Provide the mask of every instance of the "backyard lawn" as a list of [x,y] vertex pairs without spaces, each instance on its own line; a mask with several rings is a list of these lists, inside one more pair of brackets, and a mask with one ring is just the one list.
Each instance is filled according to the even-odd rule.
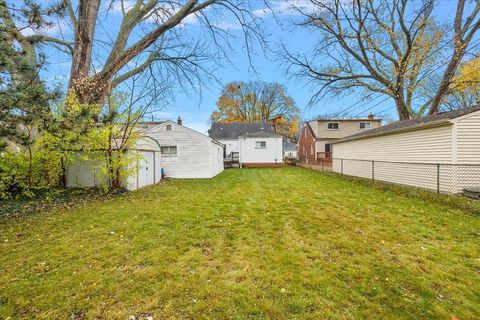
[[245,169],[229,170],[210,180],[175,180],[112,199],[101,200],[82,206],[3,220],[0,225],[0,319],[127,319],[132,315],[139,319],[151,316],[155,319],[477,319],[480,314],[480,216],[445,205],[410,197],[334,176],[299,168],[290,167],[271,169]]

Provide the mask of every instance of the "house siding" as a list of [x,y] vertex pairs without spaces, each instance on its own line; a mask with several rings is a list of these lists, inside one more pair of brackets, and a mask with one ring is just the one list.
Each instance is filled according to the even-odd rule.
[[[310,121],[309,123],[318,139],[333,140],[342,138],[358,133],[365,131],[369,129],[359,129],[359,122],[371,122],[371,129],[380,127],[381,121],[382,120],[376,119],[369,120],[365,119],[330,119],[326,120],[318,120]],[[328,129],[328,122],[339,122],[339,129]]]
[[219,139],[218,141],[223,144],[225,145],[225,151],[227,157],[231,152],[239,152],[240,148],[239,142],[238,138],[236,139]]
[[463,164],[480,164],[480,113],[477,112],[472,114],[472,115],[458,120],[456,124],[457,130],[457,162]]
[[[223,159],[220,171],[219,164],[216,160],[215,149],[212,144],[222,148],[222,146],[215,143],[210,138],[192,130],[172,122],[167,122],[153,128],[147,133],[153,138],[157,140],[161,146],[177,146],[177,155],[162,155],[162,167],[165,171],[165,176],[173,178],[210,178],[222,171],[223,171]],[[166,131],[166,124],[172,125],[170,131]]]
[[460,164],[455,167],[457,177],[454,181],[455,185],[454,186],[457,192],[461,192],[465,187],[478,187],[480,183],[480,112],[475,112],[475,113],[459,119],[455,122],[456,132],[454,136],[456,148],[454,163]]
[[[279,164],[283,163],[283,146],[282,137],[254,137],[248,138],[244,137],[240,137],[240,165],[246,165],[250,164],[254,165],[263,164]],[[256,148],[256,141],[266,141],[266,148]]]
[[224,170],[223,155],[223,148],[222,146],[215,143],[211,143],[210,146],[210,163],[211,177],[213,177],[217,175],[223,171]]
[[[333,171],[349,175],[367,178],[372,178],[373,169],[375,170],[375,180],[379,180],[389,182],[419,187],[433,190],[437,190],[437,168],[434,164],[438,163],[451,164],[453,151],[452,140],[453,125],[447,124],[442,126],[422,129],[412,131],[348,141],[333,144]],[[451,165],[440,166],[441,183],[440,192],[453,193],[457,191],[455,183],[455,171]],[[376,161],[374,166],[372,169],[372,161]]]

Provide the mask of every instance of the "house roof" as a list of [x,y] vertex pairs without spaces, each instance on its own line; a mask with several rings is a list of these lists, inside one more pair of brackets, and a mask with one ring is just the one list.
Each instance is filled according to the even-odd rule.
[[225,146],[222,143],[211,137],[197,131],[188,127],[183,125],[179,125],[179,124],[170,120],[167,120],[147,129],[145,129],[145,132],[151,133],[153,132],[161,126],[165,125],[166,124],[172,124],[177,127],[182,128],[186,130],[206,138],[209,138],[211,142],[217,144],[221,146]]
[[[311,128],[310,122],[306,122],[306,127],[310,132],[310,133],[315,140],[319,140],[318,139],[315,132],[312,127]],[[318,120],[314,120],[312,121],[316,121]]]
[[243,135],[239,135],[238,137],[245,138],[267,138],[271,137],[274,138],[278,137],[282,137],[281,135],[274,133],[259,131],[260,132],[255,132],[251,133],[247,132],[247,133]]
[[239,136],[243,136],[262,133],[269,134],[275,134],[272,124],[266,123],[257,122],[255,123],[213,123],[211,127],[208,132],[210,137],[214,139],[237,139]]
[[382,135],[398,131],[414,129],[418,127],[423,127],[429,125],[434,125],[442,123],[446,123],[454,119],[480,110],[480,106],[474,106],[476,107],[465,108],[447,112],[442,112],[437,114],[406,120],[396,121],[386,125],[359,133],[337,140],[331,143],[336,143],[366,138],[372,136]]

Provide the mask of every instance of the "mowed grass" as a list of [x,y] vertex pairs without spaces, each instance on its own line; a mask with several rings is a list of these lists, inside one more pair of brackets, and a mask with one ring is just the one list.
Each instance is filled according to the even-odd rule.
[[182,180],[170,181],[117,198],[93,203],[87,206],[3,221],[0,227],[0,318],[77,319],[128,319],[132,314],[138,318],[152,316],[156,319],[478,319],[480,314],[480,217],[454,208],[381,190],[337,177],[303,169],[290,168],[229,170],[210,180]]

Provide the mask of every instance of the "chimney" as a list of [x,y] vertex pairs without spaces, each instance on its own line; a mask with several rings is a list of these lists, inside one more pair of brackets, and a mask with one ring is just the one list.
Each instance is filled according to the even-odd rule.
[[182,126],[182,120],[180,116],[178,116],[177,120],[177,124],[181,126]]
[[371,112],[368,116],[369,121],[370,120],[373,120],[374,118],[374,116]]

